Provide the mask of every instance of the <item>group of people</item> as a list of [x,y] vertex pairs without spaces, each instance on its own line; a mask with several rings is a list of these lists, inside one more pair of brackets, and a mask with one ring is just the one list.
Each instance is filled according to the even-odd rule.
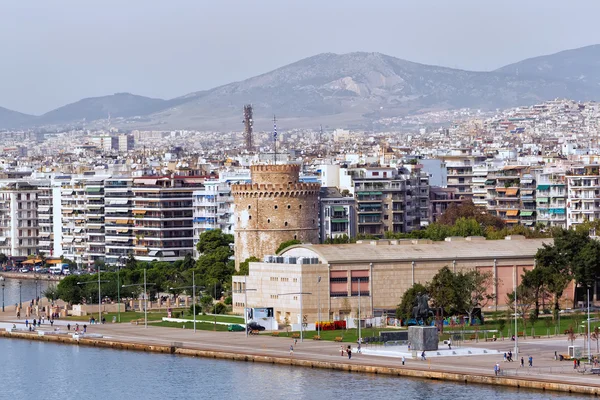
[[[35,317],[30,323],[28,319],[25,320],[25,327],[29,329],[29,331],[31,331],[35,330],[36,326],[39,327],[44,323],[45,319],[43,316],[39,318],[41,319],[36,320]],[[48,322],[49,322],[51,326],[53,326],[54,320],[49,318]]]
[[514,361],[512,357],[512,351],[509,351],[504,353],[504,362],[512,362]]

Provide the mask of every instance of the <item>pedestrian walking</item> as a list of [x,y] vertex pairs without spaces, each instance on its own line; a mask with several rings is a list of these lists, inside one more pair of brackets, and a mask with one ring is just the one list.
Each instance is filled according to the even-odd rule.
[[509,362],[513,362],[512,353],[513,352],[509,350],[508,355],[508,360]]
[[350,347],[350,345],[346,351],[348,355],[348,359],[351,359],[352,353],[352,352]]
[[411,350],[411,344],[412,343],[408,342],[408,349],[409,353]]
[[507,353],[505,352],[503,357],[503,361],[506,362],[507,362]]
[[70,331],[71,327],[70,323],[68,323],[67,326],[67,330]]
[[530,356],[529,355],[528,360],[529,367],[532,367],[533,365],[533,358],[534,357]]
[[520,367],[524,367],[524,359],[522,356],[520,362]]
[[341,356],[344,356],[344,348],[342,344],[341,349]]
[[574,361],[574,369],[577,369],[577,360],[576,359],[572,360]]
[[361,345],[360,340],[357,345],[357,353],[361,353]]
[[83,326],[83,333],[86,333],[87,329],[87,325],[85,323]]
[[421,355],[421,359],[422,361],[426,361],[426,357],[425,352],[424,350]]
[[494,372],[497,377],[498,374],[499,366],[497,362],[494,366]]
[[293,356],[293,345],[290,345],[290,350],[289,348],[290,356]]
[[405,365],[405,357],[403,354],[402,359],[402,365]]
[[451,350],[451,347],[452,343],[450,338],[448,341],[448,349]]
[[558,359],[557,352],[556,350],[554,353],[554,360],[556,361]]
[[28,327],[29,323],[28,319],[26,319],[25,324],[26,327]]

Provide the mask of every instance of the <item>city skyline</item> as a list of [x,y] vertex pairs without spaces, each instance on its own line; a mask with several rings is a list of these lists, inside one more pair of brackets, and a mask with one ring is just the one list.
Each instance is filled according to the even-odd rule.
[[587,1],[579,8],[566,9],[557,2],[508,2],[488,4],[483,10],[473,1],[402,5],[383,0],[366,10],[361,2],[331,2],[324,6],[315,2],[303,3],[303,7],[269,2],[227,5],[184,2],[178,9],[155,2],[110,2],[97,6],[64,0],[51,6],[40,4],[33,8],[17,4],[0,5],[0,34],[11,39],[5,41],[4,56],[9,61],[0,66],[0,73],[5,77],[0,85],[0,105],[21,112],[39,114],[82,98],[125,92],[152,97],[169,98],[247,78],[322,52],[345,53],[355,51],[379,52],[415,62],[472,70],[491,70],[519,60],[600,42],[600,34],[594,31],[592,18],[600,9],[600,5]]

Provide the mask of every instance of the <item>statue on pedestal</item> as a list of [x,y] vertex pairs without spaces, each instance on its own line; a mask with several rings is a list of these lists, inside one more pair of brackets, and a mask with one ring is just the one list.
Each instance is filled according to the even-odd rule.
[[433,316],[434,314],[433,310],[428,306],[429,296],[425,293],[419,293],[416,297],[414,305],[412,312],[412,317],[417,321],[423,321],[430,316]]

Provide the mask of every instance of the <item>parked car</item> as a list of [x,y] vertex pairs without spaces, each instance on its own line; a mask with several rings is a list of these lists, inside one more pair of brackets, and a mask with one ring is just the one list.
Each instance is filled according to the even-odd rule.
[[22,273],[26,273],[30,272],[30,269],[26,267],[23,267],[18,271]]
[[266,328],[256,322],[249,322],[247,326],[248,331],[258,330],[259,331],[264,331],[265,329]]

